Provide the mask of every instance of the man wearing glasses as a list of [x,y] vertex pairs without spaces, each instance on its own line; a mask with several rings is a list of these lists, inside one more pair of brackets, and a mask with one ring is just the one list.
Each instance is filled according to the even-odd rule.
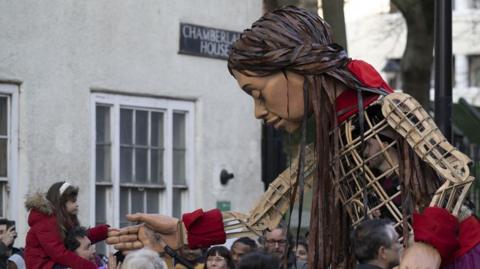
[[276,257],[280,260],[281,268],[295,268],[295,262],[296,262],[296,269],[306,269],[307,265],[304,261],[295,261],[295,255],[289,250],[291,250],[290,241],[291,243],[290,237],[287,231],[287,227],[285,223],[281,222],[276,228],[270,231],[266,231],[263,237],[263,248],[265,252],[270,254]]

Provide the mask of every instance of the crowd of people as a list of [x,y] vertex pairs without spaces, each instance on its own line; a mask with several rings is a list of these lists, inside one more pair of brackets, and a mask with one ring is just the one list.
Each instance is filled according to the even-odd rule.
[[78,218],[79,207],[77,201],[79,190],[76,186],[64,181],[53,184],[45,193],[38,192],[28,196],[25,202],[25,206],[29,211],[28,221],[29,227],[27,234],[24,248],[14,248],[17,233],[14,222],[6,219],[0,219],[0,269],[26,269],[62,269],[66,268],[139,269],[145,268],[160,269],[174,268],[181,269],[190,267],[200,269],[249,269],[264,268],[268,269],[287,268],[306,268],[308,246],[304,240],[293,242],[287,231],[287,227],[282,221],[276,229],[266,232],[259,238],[241,237],[235,240],[230,248],[217,245],[206,249],[192,250],[184,247],[176,252],[188,263],[182,264],[176,259],[166,262],[165,255],[146,247],[126,253],[118,252],[109,254],[108,258],[101,254],[96,253],[95,244],[106,239],[109,231],[117,230],[106,224],[99,225],[88,229],[82,226]]
[[[78,188],[64,181],[53,184],[46,193],[36,193],[28,197],[25,204],[29,211],[28,223],[30,227],[27,235],[24,249],[13,247],[17,236],[14,222],[0,218],[0,269],[27,268],[50,269],[79,268],[126,269],[142,268],[163,269],[171,268],[178,269],[190,268],[201,269],[265,269],[294,268],[303,269],[308,268],[307,261],[308,246],[304,238],[296,241],[289,235],[287,227],[283,221],[274,230],[264,231],[262,236],[257,238],[243,237],[236,239],[230,247],[216,245],[206,249],[191,250],[185,247],[177,252],[186,262],[181,263],[174,259],[167,263],[164,256],[147,247],[125,253],[118,252],[106,258],[96,253],[94,244],[106,239],[108,231],[116,230],[105,224],[88,229],[82,226],[77,218],[78,208],[77,200]],[[352,244],[359,269],[392,269],[399,265],[403,247],[399,240],[399,235],[395,229],[392,222],[386,219],[371,219],[361,223],[351,234]]]
[[[159,253],[146,247],[126,253],[117,252],[106,258],[96,253],[94,244],[105,239],[109,230],[115,230],[104,224],[88,229],[82,226],[77,218],[78,208],[77,200],[78,188],[64,181],[53,184],[46,193],[37,193],[28,197],[25,204],[29,211],[28,223],[30,227],[27,235],[24,250],[13,247],[17,235],[14,222],[0,218],[0,269],[27,268],[46,269],[83,268],[122,269],[144,268],[161,269],[173,268],[180,269],[191,267],[197,269],[263,269],[294,268],[303,269],[307,268],[307,258],[308,246],[304,238],[293,242],[283,221],[274,229],[266,232],[259,238],[242,237],[235,240],[230,248],[218,245],[202,250],[192,250],[185,248],[178,251],[188,265],[182,264],[175,260],[168,265]],[[362,222],[352,233],[353,245],[360,269],[391,269],[398,265],[402,249],[398,234],[390,221],[383,219],[375,219]]]

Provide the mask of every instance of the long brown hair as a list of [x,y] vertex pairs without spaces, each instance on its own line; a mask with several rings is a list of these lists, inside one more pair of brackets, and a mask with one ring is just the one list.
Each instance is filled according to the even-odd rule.
[[337,125],[335,114],[335,104],[330,97],[336,95],[340,88],[356,89],[359,84],[356,78],[346,69],[346,65],[349,61],[346,51],[339,45],[333,42],[330,26],[320,17],[305,10],[293,6],[289,6],[267,13],[254,23],[251,28],[244,31],[241,36],[233,45],[230,52],[228,63],[229,72],[233,75],[232,70],[238,71],[248,76],[265,76],[280,72],[291,71],[305,76],[304,88],[312,100],[313,114],[315,118],[317,166],[318,179],[314,181],[309,234],[309,263],[312,268],[324,268],[342,266],[346,268],[353,268],[354,261],[349,242],[349,232],[350,226],[346,213],[335,194],[335,188],[330,170],[332,157],[338,149],[337,135],[330,135]]
[[79,225],[78,216],[67,213],[66,205],[67,201],[76,201],[79,191],[78,187],[70,185],[60,194],[60,188],[66,181],[61,181],[53,184],[46,193],[46,197],[53,207],[60,233],[63,239],[69,230],[74,227]]

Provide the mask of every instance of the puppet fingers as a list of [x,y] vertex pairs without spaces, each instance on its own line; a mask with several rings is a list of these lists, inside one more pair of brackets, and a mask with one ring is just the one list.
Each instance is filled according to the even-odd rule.
[[128,220],[134,222],[142,222],[146,224],[150,228],[157,232],[164,234],[176,233],[179,220],[176,218],[158,214],[151,214],[137,213],[135,214],[126,215]]
[[106,243],[112,245],[118,244],[121,243],[126,243],[131,242],[138,241],[138,237],[137,234],[124,234],[126,235],[114,236],[110,236],[106,239]]
[[108,231],[108,236],[119,236],[129,234],[137,234],[140,226],[142,225],[136,225],[134,226],[129,226],[124,228],[118,229],[112,229]]
[[130,250],[139,249],[143,247],[143,243],[139,241],[136,241],[132,242],[127,242],[119,243],[114,245],[114,248],[121,251],[126,251]]

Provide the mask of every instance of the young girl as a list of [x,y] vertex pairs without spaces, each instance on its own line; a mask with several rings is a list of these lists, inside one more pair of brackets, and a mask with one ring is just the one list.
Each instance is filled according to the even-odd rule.
[[[74,269],[97,269],[95,264],[77,255],[73,252],[66,249],[64,245],[64,239],[68,231],[72,228],[80,224],[77,217],[78,211],[77,197],[79,189],[64,181],[63,181],[55,183],[51,186],[46,194],[38,193],[28,197],[25,204],[26,208],[30,211],[28,219],[28,223],[30,227],[26,237],[25,258],[27,268],[32,269],[50,269],[56,264],[62,265]],[[94,243],[104,240],[107,236],[108,232],[108,225],[100,225],[88,230],[88,238]]]

